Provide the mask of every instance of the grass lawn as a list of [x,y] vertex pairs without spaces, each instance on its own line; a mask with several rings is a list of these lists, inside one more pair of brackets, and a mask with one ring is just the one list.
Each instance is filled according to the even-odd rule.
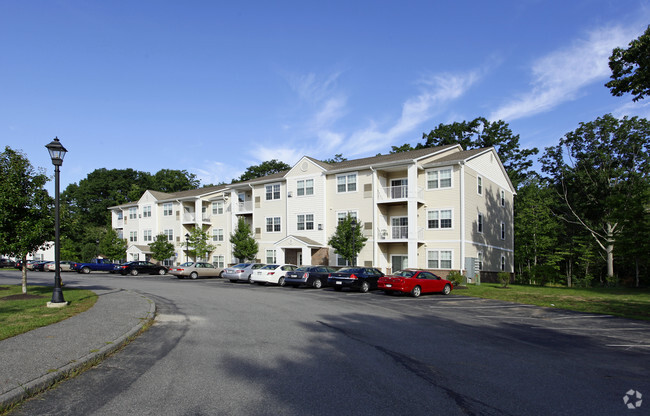
[[650,320],[650,289],[614,288],[581,288],[547,287],[516,285],[510,285],[506,288],[501,288],[501,284],[468,285],[468,290],[454,290],[451,294],[500,300],[590,313],[607,314],[633,319]]
[[0,285],[0,340],[8,338],[31,330],[40,327],[52,324],[63,320],[87,310],[93,306],[97,300],[97,296],[93,291],[70,288],[63,288],[63,297],[70,304],[62,308],[49,308],[45,305],[52,298],[53,286],[28,286],[27,293],[23,296],[21,285]]

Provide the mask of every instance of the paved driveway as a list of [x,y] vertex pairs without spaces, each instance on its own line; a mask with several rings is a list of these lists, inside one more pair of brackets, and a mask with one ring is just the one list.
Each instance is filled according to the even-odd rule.
[[650,324],[643,322],[456,296],[425,295],[418,299],[352,292],[255,286],[219,280],[186,281],[165,277],[118,278],[107,275],[75,275],[67,279],[69,285],[90,286],[117,286],[139,291],[156,301],[158,308],[157,324],[122,351],[96,367],[17,409],[16,414],[104,414],[355,415],[435,414],[448,415],[605,415],[630,414],[622,399],[631,388],[650,396]]

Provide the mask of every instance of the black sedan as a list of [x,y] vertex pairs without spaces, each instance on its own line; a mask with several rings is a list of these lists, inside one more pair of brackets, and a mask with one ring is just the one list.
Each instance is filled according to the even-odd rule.
[[334,290],[341,291],[343,287],[358,289],[360,292],[365,293],[372,289],[377,289],[377,282],[379,278],[385,276],[382,272],[375,268],[359,267],[349,267],[330,274],[328,280],[328,285],[334,287]]
[[159,265],[146,261],[132,261],[115,266],[115,270],[114,271],[123,275],[130,274],[133,276],[137,276],[139,274],[153,274],[164,275],[169,271],[166,267]]
[[327,284],[328,276],[337,270],[327,266],[302,266],[293,271],[286,272],[284,283],[285,281],[285,286],[297,287],[304,285],[318,289]]

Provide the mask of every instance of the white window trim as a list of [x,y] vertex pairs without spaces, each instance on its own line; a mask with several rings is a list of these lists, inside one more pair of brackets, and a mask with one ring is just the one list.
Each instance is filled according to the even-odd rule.
[[[425,260],[427,268],[430,268],[434,270],[454,270],[454,250],[447,248],[442,248],[438,249],[426,249],[426,256]],[[441,267],[442,260],[440,256],[441,252],[448,252],[452,255],[450,261],[451,263],[449,268],[445,268]],[[429,252],[438,252],[438,268],[433,267],[433,268],[429,267]]]
[[164,229],[163,232],[163,234],[167,237],[168,241],[173,241],[174,234],[174,230],[172,229]]
[[173,214],[173,203],[163,203],[163,216],[172,216]]
[[[280,216],[268,216],[270,217],[265,217],[264,228],[265,232],[268,233],[281,233],[282,231],[282,217]],[[268,219],[273,219],[271,220],[277,219],[275,218],[279,219],[279,224],[280,226],[278,231],[272,230],[273,231],[268,231]],[[274,229],[275,227],[275,223],[273,220],[271,225]]]
[[[438,231],[454,230],[455,228],[455,223],[454,218],[455,220],[454,209],[452,208],[443,208],[437,209],[427,209],[426,214],[426,229],[429,230],[440,230]],[[451,211],[451,227],[449,228],[444,228],[440,227],[440,220],[441,222],[440,213],[442,211]],[[439,227],[435,228],[430,228],[429,225],[429,221],[428,216],[429,212],[433,212],[431,211],[436,211],[440,214],[438,219],[439,223]]]
[[[315,224],[315,214],[313,213],[299,213],[297,214],[296,215],[296,230],[299,231],[312,231],[316,229]],[[307,222],[308,224],[307,218],[308,214],[312,216],[312,222],[311,220],[312,227],[311,229],[307,228]],[[304,217],[304,223],[303,221],[304,228],[302,229],[298,228],[300,223],[299,219],[300,215]]]
[[501,189],[500,192],[500,205],[503,207],[505,207],[506,203],[505,192],[505,190]]
[[222,201],[213,201],[212,204],[212,215],[222,215],[224,212],[224,202]]
[[336,225],[340,224],[339,223],[339,214],[345,214],[347,217],[347,214],[354,214],[353,217],[354,218],[358,221],[357,222],[359,221],[359,210],[344,210],[340,211],[336,211]]
[[479,271],[481,271],[483,270],[484,262],[484,254],[482,251],[478,251],[477,254],[477,259],[479,267]]
[[476,190],[478,195],[483,196],[484,193],[483,192],[484,184],[483,177],[479,175],[477,175],[477,186]]
[[[277,263],[277,251],[274,249],[266,249],[265,258],[267,264],[273,264]],[[272,259],[270,262],[269,259],[269,253],[272,253]]]
[[[278,182],[276,183],[266,184],[264,187],[264,196],[265,196],[264,200],[267,201],[277,201],[282,200],[282,183]],[[267,198],[268,194],[267,189],[267,187],[271,187],[271,194],[272,198],[270,199]],[[278,198],[275,198],[275,193],[274,189],[277,185],[279,188],[278,194]]]
[[[296,197],[302,198],[303,197],[309,197],[315,195],[315,183],[316,181],[312,178],[307,178],[305,179],[298,179],[296,182]],[[309,189],[307,186],[307,181],[311,181],[312,183],[311,189],[312,193],[307,193],[307,189]],[[299,192],[300,188],[301,189],[303,190],[303,194],[301,196]],[[302,188],[300,185],[301,181],[302,183]]]
[[502,240],[506,240],[506,226],[505,222],[501,222],[500,233],[500,239]]
[[[351,193],[355,193],[359,191],[359,177],[358,172],[348,172],[350,173],[340,174],[336,175],[335,180],[336,193],[338,194]],[[350,192],[349,187],[349,183],[347,180],[348,176],[352,176],[353,174],[355,177],[355,190]],[[345,177],[346,179],[345,185],[347,190],[343,191],[339,191],[339,177]]]
[[482,234],[484,233],[485,223],[485,217],[483,213],[479,212],[477,216],[477,233]]
[[[448,190],[454,188],[454,171],[453,167],[445,167],[443,168],[427,169],[425,172],[425,189],[429,191]],[[444,171],[448,171],[446,170],[450,171],[450,187],[440,187],[440,181],[441,181],[439,172]],[[428,181],[429,172],[438,172],[438,187],[434,188],[429,188],[429,179]]]
[[501,255],[501,261],[500,270],[503,272],[507,271],[506,270],[506,257],[505,255]]
[[[212,241],[215,242],[223,242],[225,237],[224,236],[224,229],[222,228],[213,228],[212,233]],[[219,234],[215,234],[215,231],[221,231],[221,233]],[[220,239],[214,239],[218,237],[222,238]]]

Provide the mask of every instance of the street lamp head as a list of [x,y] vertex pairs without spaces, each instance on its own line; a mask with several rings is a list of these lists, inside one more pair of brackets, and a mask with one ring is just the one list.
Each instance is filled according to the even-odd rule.
[[189,232],[188,234],[187,232],[185,235],[186,240],[189,240],[190,236]]
[[45,146],[48,149],[53,165],[57,166],[61,166],[64,158],[67,151],[61,144],[57,136],[52,142]]

